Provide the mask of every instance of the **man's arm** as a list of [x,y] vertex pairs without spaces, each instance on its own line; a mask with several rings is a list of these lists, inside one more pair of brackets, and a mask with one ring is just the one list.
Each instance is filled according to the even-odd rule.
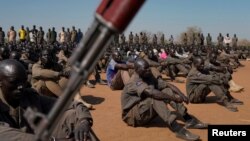
[[42,69],[40,65],[36,64],[34,64],[32,68],[32,76],[33,78],[42,79],[47,79],[45,78],[50,79],[55,79],[59,78],[59,74],[60,76],[59,72],[54,71],[47,69]]
[[128,64],[121,64],[117,63],[116,65],[115,63],[115,69],[122,70],[126,70],[135,68],[130,64],[132,63]]
[[173,95],[172,97],[168,95],[167,95],[160,91],[156,89],[148,88],[144,90],[143,93],[144,94],[147,96],[157,100],[169,100],[174,101],[180,103],[184,102],[183,101],[183,99],[178,95]]
[[219,77],[218,77],[214,75],[209,75],[203,74],[199,72],[198,72],[195,74],[190,75],[189,74],[188,79],[190,83],[206,84],[222,84],[222,82]]

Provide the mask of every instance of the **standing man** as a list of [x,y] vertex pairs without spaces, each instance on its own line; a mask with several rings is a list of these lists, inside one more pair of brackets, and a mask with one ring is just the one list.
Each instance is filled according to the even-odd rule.
[[72,26],[71,37],[71,41],[72,43],[76,43],[77,41],[77,32],[74,26]]
[[172,45],[173,45],[174,41],[173,35],[171,35],[169,39],[169,44]]
[[166,35],[162,34],[160,39],[161,41],[161,45],[164,46],[165,44],[165,36]]
[[23,25],[22,24],[21,28],[18,33],[20,42],[25,42],[26,38],[26,34],[27,34],[25,30]]
[[121,39],[121,43],[122,45],[125,44],[126,40],[126,38],[124,34],[122,33],[120,37]]
[[129,44],[133,44],[134,36],[132,32],[130,32],[129,37]]
[[203,33],[200,34],[201,46],[204,46],[204,37]]
[[219,35],[217,38],[218,43],[218,47],[223,47],[223,44],[224,38],[220,32]]
[[157,45],[157,37],[155,33],[153,36],[152,43],[153,45]]
[[[36,25],[33,25],[33,29],[31,30],[30,39],[31,37],[31,42],[33,42],[37,43],[37,36],[38,30],[36,29]],[[33,39],[32,40],[32,38],[33,38]]]
[[16,31],[14,30],[14,26],[11,26],[11,27],[7,35],[8,39],[8,42],[15,42],[16,40]]
[[224,44],[227,46],[225,47],[229,47],[232,42],[230,35],[229,37],[229,32],[228,34],[227,32],[226,37],[224,37]]
[[135,44],[139,44],[139,37],[136,32],[135,36],[134,41],[135,39]]
[[51,36],[51,38],[50,43],[53,44],[57,41],[57,32],[55,31],[55,27],[52,27]]
[[37,34],[37,40],[38,44],[42,44],[44,40],[44,34],[45,34],[41,26],[40,25],[39,30]]
[[79,43],[83,37],[83,33],[82,33],[80,28],[79,27],[77,34],[77,43]]
[[47,33],[46,34],[47,43],[50,43],[51,39],[51,29],[49,28]]
[[141,33],[140,31],[140,44],[144,44],[145,42],[144,36],[142,31]]
[[238,37],[236,35],[235,33],[232,39],[232,47],[236,48],[237,47]]
[[144,38],[144,43],[147,44],[148,44],[148,38],[146,33],[143,34]]
[[209,47],[211,47],[212,43],[212,38],[209,32],[206,38],[208,48]]
[[3,45],[5,41],[4,42],[5,38],[5,34],[3,30],[2,31],[2,27],[0,27],[0,45]]
[[196,45],[199,46],[201,45],[201,36],[199,32],[196,37],[196,41],[195,39],[196,43]]
[[184,33],[183,41],[183,45],[186,46],[187,46],[188,38],[186,33]]
[[30,34],[29,36],[30,32],[29,27],[26,27],[26,38],[25,36],[26,42],[30,42]]
[[59,34],[59,41],[60,43],[64,43],[65,42],[67,37],[66,36],[65,28],[63,27],[62,26],[62,30]]
[[66,37],[66,38],[65,42],[68,43],[71,41],[71,35],[70,28],[67,28]]

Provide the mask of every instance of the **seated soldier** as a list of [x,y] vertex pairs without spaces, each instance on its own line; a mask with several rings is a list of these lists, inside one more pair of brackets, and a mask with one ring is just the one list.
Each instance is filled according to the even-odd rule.
[[187,94],[190,102],[193,103],[200,103],[205,102],[206,98],[206,97],[211,91],[215,94],[217,98],[219,103],[220,103],[224,106],[229,110],[234,112],[238,111],[234,104],[243,104],[243,102],[236,99],[232,97],[226,86],[228,85],[228,79],[225,77],[211,73],[208,71],[204,69],[204,60],[200,57],[196,57],[193,61],[193,66],[191,70],[188,75],[186,85]]
[[[38,62],[35,63],[32,67],[32,78],[31,83],[33,88],[37,90],[39,94],[41,94],[54,97],[59,97],[62,93],[62,91],[68,80],[67,78],[69,77],[70,73],[70,69],[66,70],[67,69],[63,69],[63,67],[51,59],[53,58],[50,50],[46,49],[42,50],[41,55]],[[81,99],[80,93],[78,93],[75,98],[75,100],[77,100],[81,102],[87,107],[91,109],[94,107],[91,104],[87,103]]]
[[169,54],[166,60],[164,60],[162,64],[167,66],[166,68],[172,82],[173,81],[179,83],[184,83],[184,80],[182,80],[176,79],[178,73],[181,72],[184,77],[186,77],[188,73],[188,69],[185,67],[184,62],[184,61],[176,57],[174,53],[175,52],[172,48],[169,52]]
[[[22,64],[14,60],[5,60],[0,62],[0,124],[0,136],[1,140],[15,141],[18,140],[33,141],[34,137],[35,129],[32,129],[24,117],[24,113],[28,107],[39,112],[44,114],[48,114],[54,103],[55,103],[56,99],[38,94],[35,90],[26,86],[27,80],[27,76],[26,71]],[[93,122],[90,113],[86,107],[81,103],[77,102],[73,102],[69,108],[65,112],[61,119],[56,126],[55,129],[52,133],[53,139],[54,137],[56,141],[58,138],[66,140],[75,136],[75,140],[84,140],[88,139],[93,140],[99,140],[95,138],[91,128]]]
[[130,75],[128,71],[128,70],[133,68],[133,65],[128,63],[127,64],[121,60],[123,59],[121,55],[118,51],[113,51],[112,53],[112,57],[108,65],[107,69],[106,74],[108,85],[112,90],[122,90],[124,86],[128,81],[130,79]]
[[188,98],[183,95],[178,94],[172,89],[172,85],[169,85],[161,79],[156,79],[150,70],[150,66],[144,59],[138,58],[134,64],[135,71],[128,83],[125,86],[122,92],[121,98],[122,110],[122,117],[123,121],[127,123],[130,126],[142,126],[147,124],[153,119],[158,116],[164,120],[171,130],[171,131],[175,132],[176,136],[183,139],[188,140],[198,140],[199,136],[191,133],[186,129],[179,125],[176,120],[177,115],[168,109],[167,104],[170,104],[183,118],[186,123],[186,128],[197,128],[195,129],[207,128],[207,125],[201,122],[197,119],[189,115],[186,108],[183,104],[182,101],[188,102]]
[[205,69],[211,72],[211,73],[215,73],[221,76],[221,77],[225,77],[228,81],[229,91],[232,92],[239,92],[243,90],[245,88],[243,87],[238,85],[233,81],[231,73],[232,74],[233,72],[231,66],[229,66],[229,65],[217,62],[217,57],[216,53],[210,53],[208,57],[208,59],[206,59],[204,65],[205,65]]
[[[63,68],[67,70],[68,69],[70,68],[68,61],[68,56],[67,58],[64,52],[65,52],[64,50],[66,49],[61,49],[56,55],[56,56],[58,59],[57,63],[58,61],[58,65],[59,63],[62,67],[63,65]],[[96,82],[100,84],[101,85],[107,85],[107,83],[102,80],[100,74],[97,69],[97,68],[96,66],[93,72],[93,74],[95,77]],[[95,88],[95,87],[88,79],[86,82],[86,86],[90,88]]]

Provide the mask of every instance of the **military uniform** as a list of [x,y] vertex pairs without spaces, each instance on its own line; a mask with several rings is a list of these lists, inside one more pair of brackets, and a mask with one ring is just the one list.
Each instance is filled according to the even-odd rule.
[[238,38],[237,37],[233,37],[232,40],[232,47],[237,47]]
[[44,40],[44,34],[45,34],[43,30],[39,30],[41,31],[38,31],[37,36],[38,44],[42,44]]
[[[37,110],[36,111],[44,114],[48,114],[56,100],[56,99],[44,96],[39,95],[32,89],[26,89],[23,94],[21,98],[19,106],[16,108],[14,108],[8,104],[5,100],[0,89],[0,134],[1,140],[5,140],[12,141],[21,140],[30,141],[34,140],[34,131],[29,125],[23,115],[26,109],[30,107]],[[80,120],[85,119],[89,120],[92,124],[92,119],[91,115],[86,107],[82,104],[74,101],[68,109],[65,112],[56,126],[54,131],[52,132],[52,136],[63,139],[67,136],[69,132],[68,132],[72,125],[76,125]],[[94,140],[98,140],[97,138],[93,138],[92,132],[90,136]]]
[[153,45],[157,45],[157,36],[155,35],[152,40]]
[[121,44],[125,44],[126,40],[126,38],[123,33],[120,38],[121,38]]
[[77,31],[76,30],[72,30],[71,33],[71,42],[73,43],[77,41]]
[[163,33],[160,40],[161,40],[161,45],[165,45],[165,38]]
[[123,121],[127,123],[130,126],[141,126],[146,124],[158,115],[159,116],[167,123],[170,125],[176,118],[176,115],[172,113],[171,112],[166,106],[167,103],[171,103],[170,104],[176,111],[182,115],[184,115],[187,111],[186,107],[182,104],[168,101],[163,101],[154,99],[150,97],[146,97],[143,93],[144,89],[157,89],[168,95],[174,95],[173,91],[169,88],[167,86],[166,82],[162,81],[161,79],[157,79],[152,76],[146,80],[142,80],[138,75],[137,73],[134,73],[131,78],[130,80],[125,86],[122,92],[121,98],[122,110],[122,117]]
[[209,34],[206,38],[207,44],[207,46],[211,46],[212,44],[212,38]]
[[159,64],[159,63],[152,60],[148,58],[148,56],[143,52],[142,51],[139,55],[139,57],[145,60],[151,67],[150,68],[152,73],[155,78],[159,78],[161,75],[160,71],[155,67],[152,66],[158,66]]
[[134,39],[134,35],[131,33],[129,36],[129,44],[133,44]]
[[188,73],[188,69],[183,65],[183,61],[177,58],[171,57],[172,56],[168,56],[166,60],[162,63],[165,64],[165,67],[166,65],[169,73],[169,77],[170,75],[171,80],[175,80],[175,78],[177,74],[177,73],[181,72],[186,76]]
[[3,45],[4,43],[5,35],[4,31],[0,31],[0,45]]
[[205,102],[206,98],[207,95],[212,91],[217,97],[219,101],[224,101],[222,100],[227,99],[227,97],[226,95],[228,91],[227,90],[223,85],[223,78],[220,77],[220,75],[212,74],[211,74],[208,72],[200,72],[195,68],[193,67],[189,73],[187,77],[186,86],[187,95],[191,103],[201,103]]
[[184,35],[183,40],[183,45],[186,46],[188,41],[187,35]]
[[220,35],[220,36],[217,37],[218,42],[218,46],[221,47],[223,46],[224,37]]
[[136,34],[134,38],[135,42],[135,44],[139,44],[139,36]]

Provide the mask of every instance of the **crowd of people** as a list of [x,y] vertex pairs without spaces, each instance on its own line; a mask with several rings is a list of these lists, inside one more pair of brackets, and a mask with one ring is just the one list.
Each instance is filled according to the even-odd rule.
[[[242,46],[237,46],[238,39],[235,33],[233,39],[227,34],[224,38],[220,32],[217,41],[217,45],[213,44],[210,34],[205,39],[202,33],[194,34],[190,39],[186,33],[181,44],[175,44],[172,34],[166,43],[164,33],[158,41],[156,34],[153,35],[152,41],[149,41],[147,35],[142,32],[134,35],[131,31],[127,40],[124,34],[115,36],[112,43],[106,50],[104,54],[98,62],[93,72],[96,82],[102,85],[106,85],[113,91],[118,90],[122,91],[121,97],[122,119],[127,125],[135,127],[147,125],[154,117],[159,116],[176,136],[185,140],[198,140],[200,136],[189,132],[189,128],[202,129],[207,128],[207,124],[202,122],[190,114],[184,103],[205,103],[208,93],[212,92],[217,98],[216,102],[223,106],[230,111],[234,112],[238,111],[237,105],[243,105],[242,101],[234,98],[231,92],[240,92],[245,89],[235,82],[232,75],[239,67],[244,67],[239,60],[248,60],[250,56],[250,48]],[[83,36],[82,32],[73,26],[71,30],[63,27],[58,35],[54,27],[45,34],[42,27],[37,30],[35,24],[32,30],[26,29],[22,25],[17,34],[13,26],[10,28],[5,37],[5,33],[0,26],[0,104],[1,108],[0,117],[0,135],[1,139],[15,140],[19,139],[24,140],[33,140],[35,131],[28,123],[24,117],[23,114],[27,107],[31,107],[42,113],[47,114],[53,105],[56,99],[61,95],[70,75],[71,67],[68,61]],[[72,104],[65,112],[51,138],[56,139],[69,138],[73,137],[77,140],[89,139],[92,140],[99,140],[91,129],[93,122],[90,112],[94,107],[82,99],[80,90],[72,100]],[[184,119],[185,125],[183,128],[177,121],[177,114],[173,113],[166,105],[170,106]],[[186,92],[182,92],[174,83],[186,83]],[[93,88],[96,87],[88,80],[84,85]],[[106,78],[101,77],[100,73],[106,73]],[[163,78],[170,77],[169,81]],[[185,77],[186,81],[182,79],[179,77]]]

